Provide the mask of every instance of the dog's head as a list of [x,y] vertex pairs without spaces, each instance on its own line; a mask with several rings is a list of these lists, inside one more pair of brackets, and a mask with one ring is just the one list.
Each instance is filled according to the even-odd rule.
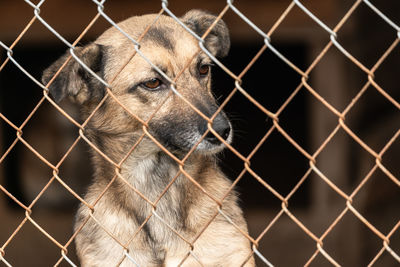
[[[77,57],[99,76],[111,85],[112,94],[132,113],[145,120],[153,116],[149,122],[149,132],[165,146],[174,150],[187,151],[197,143],[208,128],[206,120],[190,107],[180,96],[173,94],[166,99],[171,90],[169,82],[152,67],[144,58],[137,54],[131,58],[134,52],[134,44],[115,28],[111,27],[94,42],[84,47],[78,47],[74,50]],[[140,41],[140,51],[155,65],[172,79],[176,78],[176,89],[182,96],[206,116],[210,119],[216,112],[218,107],[211,91],[211,71],[212,61],[203,51],[199,50],[198,41],[171,17],[161,15]],[[56,102],[68,96],[81,105],[85,112],[91,112],[106,93],[106,87],[74,59],[72,58],[55,79],[49,87],[50,93]],[[142,133],[143,126],[125,111],[112,97],[108,97],[92,118],[88,126],[100,133],[121,135],[132,133],[138,135]],[[227,55],[230,45],[228,30],[224,22],[218,21],[206,37],[204,43],[209,52],[218,58]],[[180,18],[189,28],[201,37],[217,18],[205,12],[193,9]],[[146,15],[130,18],[117,25],[136,40],[155,19],[157,15]],[[231,125],[223,111],[214,116],[212,127],[216,133],[229,143],[232,138]],[[198,146],[196,151],[204,153],[215,153],[224,147],[211,131]],[[51,80],[70,54],[68,52],[44,71],[42,80],[45,85]],[[153,114],[158,105],[162,106]]]

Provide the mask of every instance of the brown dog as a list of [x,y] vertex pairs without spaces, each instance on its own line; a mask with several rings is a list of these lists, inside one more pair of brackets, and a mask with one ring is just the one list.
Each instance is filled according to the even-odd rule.
[[[181,173],[158,202],[155,209],[122,181],[122,177],[151,201],[157,200],[167,186],[179,171],[179,165],[149,138],[145,137],[124,162],[120,170],[120,175],[95,205],[93,215],[77,234],[75,243],[82,266],[178,266],[180,262],[184,266],[254,266],[249,240],[222,215],[218,214],[201,235],[196,240],[198,233],[211,221],[219,205]],[[130,112],[125,110],[109,96],[94,114],[85,128],[85,135],[105,154],[115,162],[121,161],[143,133],[143,125],[131,116],[129,112],[135,114],[143,120],[147,120],[159,105],[164,102],[149,123],[148,132],[174,155],[181,158],[200,140],[207,130],[207,122],[177,95],[173,94],[165,100],[170,92],[170,84],[139,55],[135,55],[121,71],[123,65],[134,49],[133,43],[112,26],[92,44],[74,49],[76,55],[102,79],[109,81],[120,71],[116,78],[111,83],[112,92]],[[177,78],[176,87],[179,93],[210,119],[219,108],[211,92],[210,58],[203,52],[198,53],[198,41],[173,19],[162,15],[141,40],[141,51],[158,67],[173,79],[190,60],[190,66]],[[81,105],[83,114],[89,115],[106,94],[106,87],[74,60],[70,60],[48,89],[56,101],[68,96]],[[224,145],[210,132],[205,137],[185,163],[184,170],[215,199],[222,199],[232,184],[217,167],[215,154],[223,149]],[[94,203],[115,174],[115,167],[94,151],[93,155],[94,179],[84,199],[89,203]],[[205,40],[205,46],[216,57],[226,56],[230,45],[228,30],[224,22],[218,21]],[[200,37],[211,25],[217,17],[202,11],[191,10],[180,19]],[[221,211],[246,233],[247,227],[235,193],[231,191],[223,201]],[[155,20],[156,14],[130,18],[117,25],[135,39]],[[221,111],[214,119],[212,127],[228,144],[232,139],[231,123]],[[46,85],[68,57],[68,52],[44,72],[43,81]],[[92,212],[82,204],[77,215],[75,229],[79,228]],[[196,239],[192,247],[169,228],[171,227],[190,243]],[[137,231],[149,215],[152,215],[141,229]],[[129,248],[124,250],[115,239]]]

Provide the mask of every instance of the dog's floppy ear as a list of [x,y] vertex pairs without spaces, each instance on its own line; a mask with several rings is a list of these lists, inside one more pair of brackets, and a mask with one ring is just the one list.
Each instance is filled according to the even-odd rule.
[[[208,35],[205,40],[205,45],[208,50],[215,56],[219,57],[223,57],[227,55],[230,47],[229,31],[225,23],[220,19]],[[213,23],[217,17],[211,14],[201,10],[191,10],[186,13],[181,19],[188,27],[201,37]]]
[[[65,96],[69,96],[76,102],[83,104],[88,101],[95,101],[100,99],[104,96],[105,90],[105,86],[82,66],[72,57],[67,64],[52,83],[49,88],[50,93],[54,100],[57,102],[61,101]],[[92,43],[84,47],[76,47],[74,51],[75,55],[93,71],[103,79],[104,75],[103,73],[105,60],[105,47],[94,43]],[[70,55],[69,49],[68,51],[43,72],[42,82],[46,85],[53,77]]]

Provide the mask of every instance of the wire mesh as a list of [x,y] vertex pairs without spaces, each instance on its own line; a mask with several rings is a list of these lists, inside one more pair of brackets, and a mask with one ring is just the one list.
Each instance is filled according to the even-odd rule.
[[[234,178],[231,190],[241,181],[245,173],[249,174],[258,182],[258,186],[263,187],[272,193],[281,203],[281,207],[274,217],[258,235],[252,235],[235,226],[252,243],[252,253],[260,262],[272,267],[275,263],[260,251],[259,243],[279,221],[285,213],[315,244],[315,252],[309,256],[305,266],[310,266],[319,255],[335,266],[342,265],[329,250],[325,250],[324,243],[327,236],[334,235],[334,230],[346,215],[352,215],[382,242],[382,246],[369,263],[372,267],[386,251],[396,262],[400,263],[400,251],[391,247],[391,239],[394,234],[399,233],[400,221],[393,225],[389,232],[384,232],[367,219],[353,203],[354,199],[378,170],[382,171],[395,187],[400,187],[400,179],[383,164],[383,156],[399,138],[400,132],[399,126],[380,151],[373,149],[349,126],[346,117],[361,100],[368,90],[374,90],[387,100],[388,104],[400,111],[400,103],[383,88],[375,79],[375,73],[383,63],[398,47],[400,36],[400,27],[376,7],[370,0],[356,0],[335,26],[331,28],[321,19],[307,8],[307,4],[297,0],[291,2],[268,32],[258,27],[250,17],[245,16],[232,0],[228,0],[214,22],[203,36],[199,36],[186,26],[169,7],[169,2],[165,0],[159,2],[160,10],[155,20],[147,26],[145,30],[137,40],[128,35],[108,15],[105,7],[106,1],[92,1],[98,12],[72,44],[60,34],[40,15],[42,6],[47,0],[43,0],[36,4],[32,1],[25,0],[32,10],[32,18],[12,44],[8,45],[0,41],[0,45],[6,52],[6,57],[0,67],[0,73],[7,64],[13,64],[36,85],[43,90],[43,94],[23,123],[18,125],[1,112],[0,120],[15,131],[16,137],[10,146],[5,149],[0,159],[0,165],[18,145],[22,145],[32,153],[51,170],[52,176],[30,204],[26,205],[9,191],[5,185],[0,184],[0,189],[6,197],[25,211],[25,216],[6,241],[0,246],[0,262],[11,267],[7,253],[8,246],[26,224],[31,224],[59,249],[61,254],[55,266],[65,263],[75,267],[77,263],[70,259],[68,250],[79,232],[91,217],[124,251],[121,255],[120,263],[127,260],[138,266],[137,262],[129,255],[129,243],[124,243],[112,234],[95,216],[96,205],[108,189],[117,179],[122,181],[152,207],[152,211],[137,230],[135,235],[141,231],[152,216],[164,224],[188,245],[187,256],[182,258],[181,265],[190,256],[203,266],[202,259],[196,256],[194,249],[197,240],[210,224],[212,220],[207,223],[194,240],[188,240],[176,229],[157,213],[157,204],[180,174],[191,181],[193,186],[198,188],[217,204],[218,208],[214,212],[213,219],[219,214],[234,226],[234,223],[220,208],[230,191],[221,199],[217,199],[200,185],[184,168],[187,160],[206,135],[211,132],[233,153],[243,162],[242,172]],[[149,123],[162,105],[156,108],[152,116],[145,120],[134,114],[125,106],[113,91],[110,84],[118,77],[119,71],[107,83],[83,62],[75,53],[76,46],[101,16],[114,27],[133,43],[135,49],[126,63],[133,57],[141,57],[163,77],[170,82],[170,92],[167,98],[174,95],[180,98],[204,119],[208,122],[208,130],[183,159],[179,159],[158,141],[149,131]],[[190,60],[175,78],[171,78],[146,57],[140,47],[142,39],[161,15],[169,15],[175,20],[198,41],[198,52],[202,51],[233,80],[235,86],[224,100],[215,114],[210,119],[205,115],[180,93],[175,82],[189,65]],[[86,126],[106,100],[111,99],[131,115],[132,119],[140,122],[143,128],[143,134],[120,162],[116,162],[90,140],[85,133]],[[151,201],[147,196],[131,185],[121,173],[121,167],[145,136],[156,144],[179,165],[179,171],[155,201]],[[236,20],[242,20],[262,38],[264,44],[241,72],[237,75],[210,53],[204,45],[205,38],[216,24],[228,11],[233,12]],[[92,75],[107,87],[105,96],[92,113],[81,123],[75,119],[49,96],[49,86],[70,60],[75,60]],[[226,142],[212,127],[213,121],[219,112],[238,94],[242,96],[272,120],[272,125],[248,155],[241,153],[232,145]],[[252,168],[252,158],[272,133],[278,133],[290,143],[309,163],[307,170],[288,194],[283,194]],[[30,29],[33,23],[41,23],[45,27],[69,49],[70,56],[48,84],[43,84],[38,80],[15,59],[13,49]],[[313,153],[296,141],[280,122],[280,116],[300,91],[305,91],[310,96],[327,108],[337,120],[336,125]],[[361,6],[368,8],[393,30],[393,41],[370,69],[347,50],[340,40],[342,27]],[[323,97],[309,82],[310,74],[332,49],[337,50],[362,72],[366,79],[365,83],[352,100],[343,109],[339,109]],[[250,94],[242,80],[253,67],[256,62],[268,50],[299,75],[300,82],[277,111],[273,111],[262,105],[258,99]],[[59,174],[59,170],[79,142],[85,142],[115,168],[115,174],[103,191],[93,203],[86,202]],[[329,40],[307,68],[303,69],[290,61],[274,44],[273,35],[295,8],[299,9],[324,31]],[[341,130],[374,159],[374,164],[352,192],[347,193],[326,173],[318,167],[318,158]],[[75,198],[90,210],[90,215],[66,242],[61,242],[34,218],[33,208],[53,183],[59,183]],[[48,103],[74,125],[78,136],[58,162],[51,162],[34,147],[24,136],[24,128],[33,118],[41,106]],[[316,233],[289,208],[292,197],[312,175],[315,175],[335,192],[344,202],[339,214],[321,234]]]

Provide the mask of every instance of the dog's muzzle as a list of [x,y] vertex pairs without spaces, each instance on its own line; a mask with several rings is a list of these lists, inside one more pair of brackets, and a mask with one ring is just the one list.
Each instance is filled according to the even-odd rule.
[[[214,120],[212,126],[212,128],[222,139],[227,140],[231,133],[231,126],[224,114],[221,113],[220,112]],[[221,142],[211,131],[205,136],[204,140],[214,145],[218,145],[222,143]],[[208,129],[207,123],[198,131],[202,134]]]
[[[226,143],[230,144],[232,140],[232,128],[230,123],[228,119],[224,113],[220,112],[214,119],[212,124],[212,128],[216,134],[218,134]],[[197,148],[197,151],[205,153],[216,153],[222,150],[225,146],[217,136],[211,131],[209,131]],[[200,126],[199,124],[198,132],[202,135],[208,130],[208,124],[205,120]]]
[[[214,119],[211,126],[214,132],[208,130],[208,121],[196,114],[193,116],[187,116],[173,117],[174,119],[164,117],[160,120],[152,120],[149,124],[150,131],[164,146],[177,151],[187,151],[196,146],[196,151],[201,153],[212,154],[216,153],[224,149],[226,145],[231,143],[233,138],[233,133],[231,125],[226,115],[221,111]],[[208,131],[208,132],[203,138],[203,135]],[[221,137],[225,141],[221,142]]]

